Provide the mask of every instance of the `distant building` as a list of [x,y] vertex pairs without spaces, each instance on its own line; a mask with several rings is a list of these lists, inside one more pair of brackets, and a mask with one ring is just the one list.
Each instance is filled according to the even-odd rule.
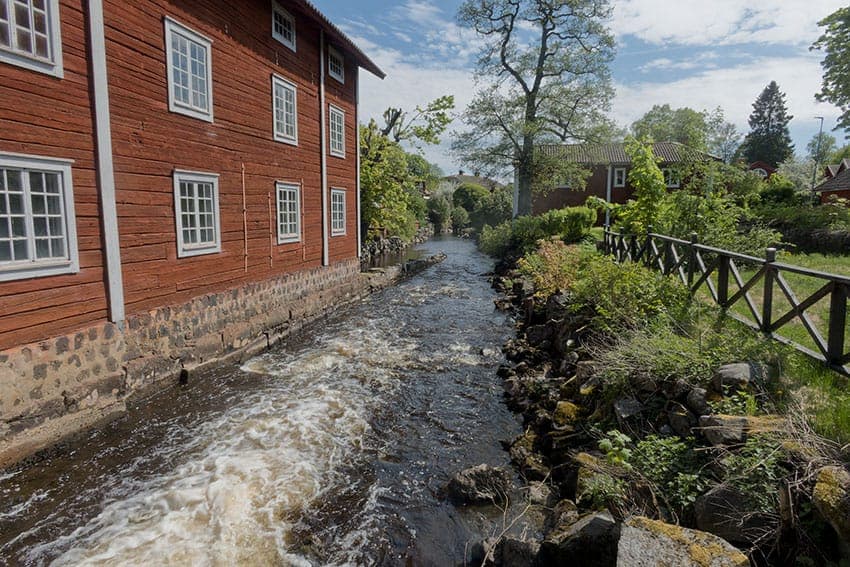
[[822,204],[828,203],[832,197],[850,199],[850,159],[845,158],[841,163],[832,165],[825,166],[824,173],[826,178],[821,184],[814,188],[814,192],[817,194]]
[[757,175],[765,181],[769,179],[776,173],[777,169],[773,167],[769,164],[765,162],[761,161],[757,161],[748,165],[747,170]]
[[[591,173],[583,190],[562,185],[554,187],[552,191],[544,195],[534,195],[533,212],[537,214],[549,210],[584,204],[589,196],[594,196],[612,203],[626,203],[635,193],[627,177],[631,166],[631,160],[627,154],[623,142],[612,144],[581,144],[540,146],[540,151],[580,164],[590,169]],[[654,155],[660,159],[659,165],[665,177],[667,188],[674,189],[680,186],[679,166],[697,161],[717,160],[720,159],[676,142],[658,142],[653,145]]]

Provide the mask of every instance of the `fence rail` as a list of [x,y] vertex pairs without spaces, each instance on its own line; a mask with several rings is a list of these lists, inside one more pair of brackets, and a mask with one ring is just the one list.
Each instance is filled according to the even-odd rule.
[[[850,377],[850,356],[847,329],[847,305],[850,294],[850,278],[777,262],[775,248],[768,248],[763,259],[701,244],[694,233],[688,241],[650,232],[645,238],[619,233],[606,228],[604,235],[604,251],[614,256],[617,262],[637,262],[668,275],[676,275],[690,290],[692,295],[705,292],[729,316],[828,365],[831,369]],[[796,295],[786,276],[806,284],[806,288],[815,290],[802,299]],[[813,349],[800,342],[810,342]]]

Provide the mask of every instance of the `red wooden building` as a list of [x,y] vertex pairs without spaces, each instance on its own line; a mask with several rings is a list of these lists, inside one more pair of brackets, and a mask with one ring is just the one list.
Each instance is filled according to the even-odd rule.
[[[27,417],[21,408],[39,406],[38,400],[69,396],[71,386],[28,392],[65,362],[49,361],[45,372],[32,352],[49,351],[64,357],[64,337],[71,337],[71,352],[99,333],[79,333],[93,327],[126,343],[140,344],[141,338],[125,334],[156,321],[162,308],[175,309],[201,298],[240,290],[290,274],[309,274],[308,287],[342,265],[350,273],[359,251],[357,98],[360,68],[382,77],[382,71],[307,0],[137,0],[0,0],[0,364],[0,451],[4,425]],[[133,357],[122,342],[115,364],[104,364],[103,375],[119,373]],[[76,378],[66,380],[80,387],[96,370],[83,360]],[[170,332],[199,335],[197,324],[172,327]]]

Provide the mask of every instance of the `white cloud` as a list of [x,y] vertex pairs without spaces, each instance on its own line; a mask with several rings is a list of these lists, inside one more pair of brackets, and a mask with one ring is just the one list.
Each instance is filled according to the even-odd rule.
[[821,74],[818,55],[805,55],[790,58],[764,57],[731,67],[706,70],[677,80],[662,83],[650,82],[617,85],[617,95],[614,105],[614,118],[624,125],[628,125],[640,117],[655,104],[670,103],[674,108],[686,106],[699,110],[721,106],[725,111],[726,119],[735,124],[743,134],[750,130],[747,121],[754,101],[769,82],[775,79],[786,96],[786,102],[789,112],[794,118],[791,123],[791,131],[798,150],[804,150],[805,142],[819,128],[815,116],[825,116],[824,129],[831,128],[840,113],[833,105],[815,102],[814,93],[820,88]]
[[747,0],[676,0],[622,0],[615,5],[612,29],[619,37],[633,35],[646,42],[655,44],[706,45],[757,43],[807,45],[819,36],[818,21],[846,4],[845,0],[764,0],[758,2]]
[[665,57],[654,59],[639,67],[638,70],[644,73],[659,70],[688,70],[713,68],[717,65],[712,61],[718,58],[716,52],[705,52],[696,56],[676,61],[672,59]]

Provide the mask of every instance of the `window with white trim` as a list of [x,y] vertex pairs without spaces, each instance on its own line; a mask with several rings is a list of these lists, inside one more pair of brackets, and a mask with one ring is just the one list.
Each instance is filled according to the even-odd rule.
[[331,189],[331,232],[332,236],[340,236],[346,234],[346,192],[342,189]]
[[300,185],[292,183],[276,182],[278,225],[278,244],[297,242],[301,240],[300,219]]
[[63,76],[58,0],[0,0],[0,61],[59,77]]
[[0,281],[79,272],[71,165],[71,161],[12,154],[0,154]]
[[626,168],[615,168],[614,171],[613,187],[617,188],[621,188],[625,187],[626,183]]
[[221,252],[218,192],[219,176],[215,174],[174,170],[174,190],[178,251],[178,258]]
[[296,34],[295,21],[291,14],[281,7],[279,3],[273,0],[272,3],[272,34],[273,38],[292,50],[296,52]]
[[331,155],[342,158],[345,158],[345,115],[344,111],[330,104],[329,111],[330,150]]
[[272,80],[273,93],[274,139],[279,141],[297,145],[298,141],[297,122],[297,92],[296,85],[280,77],[273,75]]
[[169,110],[175,112],[210,122],[213,121],[211,48],[212,41],[170,18],[165,18],[165,41],[166,45],[169,98]]
[[662,172],[664,176],[666,187],[671,188],[678,188],[681,182],[679,173],[677,170],[670,168],[663,168]]
[[330,76],[341,83],[344,83],[344,58],[341,53],[331,46],[328,46],[328,71]]

